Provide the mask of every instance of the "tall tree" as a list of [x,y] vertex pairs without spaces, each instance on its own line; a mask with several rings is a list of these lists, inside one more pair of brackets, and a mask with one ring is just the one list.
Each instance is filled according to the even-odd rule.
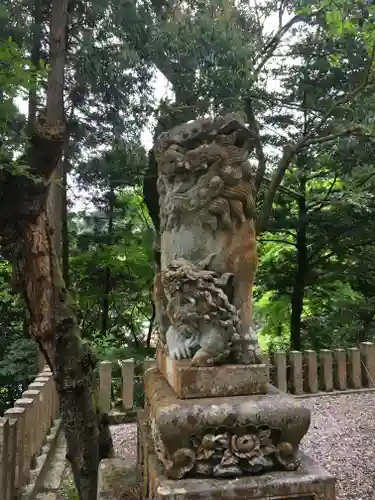
[[147,162],[144,150],[135,142],[117,140],[112,144],[112,149],[90,159],[85,165],[82,161],[76,178],[80,188],[88,193],[93,206],[91,210],[71,214],[72,254],[71,264],[74,287],[78,294],[84,333],[98,344],[103,343],[115,345],[141,346],[144,340],[144,324],[150,316],[148,299],[152,273],[150,262],[150,244],[152,232],[138,192],[138,187]]
[[46,108],[38,117],[32,130],[24,159],[29,167],[29,175],[15,175],[11,160],[8,168],[1,169],[0,200],[1,213],[0,218],[1,246],[3,253],[11,259],[17,273],[18,286],[25,301],[29,314],[30,333],[37,342],[54,374],[64,428],[68,446],[68,453],[80,499],[91,500],[96,497],[99,456],[98,420],[94,397],[94,385],[93,370],[95,362],[87,346],[82,343],[77,325],[74,307],[61,275],[60,266],[51,236],[47,210],[47,200],[50,186],[60,160],[64,143],[66,124],[64,109],[64,82],[68,25],[68,0],[52,0],[50,11],[49,46],[49,69]]
[[[338,97],[333,92],[319,101],[312,109],[286,92],[283,84],[279,90],[272,91],[267,88],[266,81],[275,77],[281,81],[288,77],[289,65],[285,58],[294,56],[302,44],[294,39],[297,32],[300,39],[317,29],[325,41],[330,35],[319,10],[303,11],[298,3],[284,3],[268,2],[261,6],[229,0],[216,0],[212,2],[189,2],[183,5],[177,4],[169,7],[162,2],[152,2],[147,9],[133,5],[128,6],[132,19],[145,19],[142,30],[137,27],[136,34],[128,27],[128,37],[134,48],[154,63],[172,85],[175,95],[175,103],[160,109],[159,126],[168,127],[176,123],[176,117],[190,119],[189,114],[202,114],[208,111],[243,110],[246,114],[248,123],[256,135],[256,186],[260,188],[267,170],[272,173],[272,179],[264,194],[257,222],[258,234],[266,229],[276,191],[282,182],[286,171],[294,164],[296,157],[317,142],[330,144],[333,138],[348,135],[356,126],[347,114],[345,125],[332,119],[336,114],[373,84],[373,70],[370,58],[366,56],[357,75],[344,81],[344,93]],[[157,214],[157,195],[155,187],[156,165],[150,154],[150,164],[145,180],[145,199],[152,213]],[[307,130],[300,126],[297,130],[291,113],[302,114],[309,109]],[[266,33],[264,22],[270,14],[277,14],[279,21],[274,33]],[[267,118],[273,113],[273,131],[265,133]],[[278,149],[277,154],[268,154],[268,145]],[[283,69],[280,62],[275,70],[275,61],[286,63]]]

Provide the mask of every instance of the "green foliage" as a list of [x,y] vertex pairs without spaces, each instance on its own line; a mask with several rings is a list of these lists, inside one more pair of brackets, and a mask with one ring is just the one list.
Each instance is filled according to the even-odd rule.
[[[153,355],[153,342],[147,342],[152,311],[150,292],[153,276],[152,247],[153,229],[142,199],[140,188],[148,157],[141,143],[141,133],[152,115],[158,117],[157,131],[170,126],[171,121],[184,121],[206,113],[243,109],[244,98],[249,98],[259,127],[269,176],[274,173],[286,142],[295,143],[312,130],[311,141],[292,162],[283,181],[284,190],[278,193],[269,227],[259,241],[260,265],[256,281],[254,315],[262,327],[261,346],[270,350],[288,348],[294,323],[303,347],[319,348],[350,344],[375,337],[375,292],[373,138],[375,102],[371,85],[373,77],[374,6],[357,2],[322,0],[281,3],[269,0],[257,6],[241,0],[188,1],[171,7],[168,2],[70,2],[69,41],[66,70],[66,113],[70,135],[64,158],[70,179],[84,204],[74,205],[71,190],[69,210],[70,266],[71,289],[78,306],[78,317],[83,336],[93,347],[99,358],[115,361],[132,357],[136,360],[138,377],[142,359]],[[38,110],[45,104],[42,89],[48,63],[47,41],[49,10],[43,1],[39,20],[34,22],[31,2],[6,0],[0,14],[0,141],[2,157],[12,158],[25,147],[25,121],[14,102],[38,86]],[[0,310],[2,317],[0,372],[5,408],[31,374],[29,343],[23,333],[23,307],[8,287],[9,266],[0,271],[4,283],[0,291]],[[173,88],[174,98],[155,102],[151,84],[156,68]],[[38,71],[33,70],[27,55],[32,52],[35,33],[40,34]],[[27,167],[14,161],[1,163],[0,168],[12,168],[17,174],[27,175]],[[113,399],[120,395],[120,373],[117,365],[114,375]],[[271,33],[263,24],[273,16],[279,21]],[[142,405],[141,379],[137,377],[136,403]],[[337,106],[337,101],[348,96],[356,89],[356,95]],[[361,133],[343,133],[361,128]],[[257,163],[255,151],[250,161]],[[333,136],[327,143],[321,138]]]
[[254,314],[258,321],[265,325],[260,334],[260,345],[262,349],[266,351],[283,350],[289,345],[290,302],[290,298],[286,295],[277,296],[277,293],[270,290],[262,295],[262,297],[254,304]]
[[[112,232],[108,240],[108,215],[105,210],[87,214],[76,214],[72,220],[72,232],[75,225],[75,238],[72,242],[71,255],[71,271],[74,290],[78,298],[80,323],[83,336],[88,337],[101,349],[109,345],[109,338],[118,345],[127,344],[131,350],[143,343],[145,335],[141,333],[147,326],[147,320],[151,316],[150,303],[150,290],[153,274],[151,252],[153,233],[149,226],[149,222],[145,215],[141,216],[142,204],[139,194],[132,192],[118,192]],[[102,302],[105,297],[104,282],[107,269],[110,269],[110,288],[108,292],[110,304],[108,328],[104,338],[101,328]]]
[[24,314],[22,304],[18,297],[11,292],[9,281],[10,281],[11,271],[8,263],[1,261],[0,266],[0,340],[0,413],[1,416],[7,408],[11,407],[15,399],[19,398],[22,392],[37,373],[37,349],[36,344],[24,336]]
[[[26,143],[26,136],[24,132],[26,123],[23,116],[19,112],[15,103],[15,99],[27,96],[29,91],[39,86],[46,73],[46,69],[43,64],[38,71],[34,68],[22,47],[6,34],[8,18],[8,14],[2,5],[0,12],[0,176],[3,169],[16,175],[29,175],[28,166],[19,160],[15,160],[15,154],[19,154]],[[20,397],[28,384],[37,373],[37,345],[28,338],[24,307],[18,296],[11,289],[11,266],[5,261],[1,259],[0,264],[0,380],[0,415],[13,404],[14,400]]]
[[[350,158],[339,155],[337,149],[332,156],[323,155],[314,161],[314,172],[306,163],[303,171],[296,169],[286,180],[289,187],[295,189],[300,187],[300,177],[304,178],[306,209],[306,215],[299,213],[297,202],[283,195],[279,195],[270,232],[262,235],[260,249],[260,267],[257,278],[255,314],[264,325],[262,334],[267,346],[275,343],[279,347],[288,343],[291,320],[291,299],[295,288],[299,253],[304,250],[299,244],[297,234],[302,224],[306,231],[306,250],[307,261],[303,270],[303,284],[304,294],[300,333],[303,346],[317,349],[343,345],[357,345],[359,341],[374,339],[373,318],[373,302],[368,300],[372,292],[374,229],[374,203],[371,185],[354,188],[357,184],[352,171],[348,177],[345,166],[348,160],[353,168],[357,160],[358,150],[352,150]],[[362,152],[361,156],[362,168],[371,156],[366,157]],[[323,163],[322,171],[317,168],[317,161]]]
[[375,7],[371,1],[358,1],[340,0],[336,1],[328,0],[321,0],[312,6],[302,8],[303,11],[319,10],[325,15],[325,20],[329,29],[333,35],[337,38],[345,36],[351,36],[363,42],[371,54],[373,53],[375,38],[375,30],[374,26],[375,12]]
[[25,58],[22,52],[16,43],[10,38],[5,41],[0,41],[0,87],[2,90],[4,100],[11,99],[22,96],[27,96],[26,92],[29,90],[35,76],[35,69],[34,71],[29,60]]
[[10,148],[14,145],[14,141],[19,130],[16,124],[18,116],[17,108],[14,103],[14,98],[19,95],[26,92],[30,84],[30,71],[26,70],[27,61],[23,56],[18,46],[10,39],[3,41],[0,38],[0,158],[6,157],[10,152]]
[[74,484],[72,483],[67,483],[64,487],[63,491],[61,493],[63,497],[64,500],[79,500],[79,498],[77,490]]

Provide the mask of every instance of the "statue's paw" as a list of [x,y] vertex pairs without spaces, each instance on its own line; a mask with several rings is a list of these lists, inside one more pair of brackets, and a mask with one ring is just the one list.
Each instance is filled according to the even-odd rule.
[[212,353],[208,353],[203,349],[199,349],[194,356],[192,360],[192,366],[212,366],[224,360],[228,357],[230,353],[230,349],[225,349],[222,353],[213,355]]
[[170,358],[177,360],[188,359],[192,358],[194,354],[199,347],[198,340],[195,336],[186,336],[177,330],[179,329],[172,326],[168,330],[166,336],[167,344]]
[[192,350],[187,346],[183,344],[180,344],[171,349],[170,347],[169,351],[169,354],[172,359],[179,360],[187,359],[192,358],[193,354]]
[[192,359],[192,366],[197,366],[195,367],[204,366],[213,366],[214,364],[214,357],[210,354],[206,352],[202,349],[199,349]]

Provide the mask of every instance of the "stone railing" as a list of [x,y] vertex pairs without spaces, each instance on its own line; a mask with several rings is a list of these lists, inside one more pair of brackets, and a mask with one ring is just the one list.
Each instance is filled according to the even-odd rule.
[[[362,342],[358,348],[337,349],[316,351],[310,350],[303,351],[277,352],[272,355],[263,355],[264,361],[268,367],[271,383],[285,392],[289,392],[297,396],[305,396],[309,394],[322,394],[330,392],[341,392],[375,387],[375,345],[371,342]],[[135,377],[135,363],[133,358],[118,362],[121,368],[121,395],[122,409],[126,411],[134,408],[134,388],[137,378],[142,378],[142,373]],[[102,410],[108,413],[111,409],[111,397],[113,380],[112,376],[113,362],[103,360],[100,364],[100,402]],[[154,364],[155,360],[146,360],[142,371]]]
[[16,401],[13,408],[8,409],[0,420],[0,500],[12,500],[19,497],[23,493],[22,498],[28,498],[26,490],[36,488],[38,478],[42,476],[51,448],[51,442],[56,434],[59,427],[58,414],[58,399],[52,374],[48,368],[44,368],[23,393],[22,398]]

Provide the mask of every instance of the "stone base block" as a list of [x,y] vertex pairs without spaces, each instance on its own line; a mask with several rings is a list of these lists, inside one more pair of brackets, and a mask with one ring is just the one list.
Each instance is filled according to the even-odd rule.
[[185,477],[221,477],[232,478],[276,469],[295,470],[299,463],[296,456],[300,441],[307,432],[310,422],[310,411],[302,406],[292,397],[269,385],[267,394],[259,395],[216,398],[188,399],[179,399],[159,371],[155,368],[145,372],[145,385],[147,418],[156,455],[164,465],[165,473],[170,479],[181,479]]
[[168,480],[163,473],[163,469],[155,455],[150,455],[148,464],[149,472],[149,489],[147,499],[158,500],[165,500],[175,498],[181,500],[265,500],[335,500],[335,478],[302,453],[299,457],[301,464],[297,471],[289,472],[271,472],[258,476],[244,477],[233,480],[207,478],[199,479]]
[[198,398],[206,398],[232,396],[243,396],[255,394],[266,394],[269,380],[267,370],[265,364],[253,365],[223,365],[208,367],[195,367],[191,365],[191,360],[176,361],[170,358],[166,353],[164,349],[158,348],[156,357],[157,366],[179,398],[183,399]]
[[98,474],[98,481],[97,500],[117,500],[126,498],[129,499],[133,498],[136,499],[141,498],[140,485],[137,477],[136,470],[133,464],[129,464],[128,461],[120,458],[113,458],[111,459],[105,459],[100,462]]

